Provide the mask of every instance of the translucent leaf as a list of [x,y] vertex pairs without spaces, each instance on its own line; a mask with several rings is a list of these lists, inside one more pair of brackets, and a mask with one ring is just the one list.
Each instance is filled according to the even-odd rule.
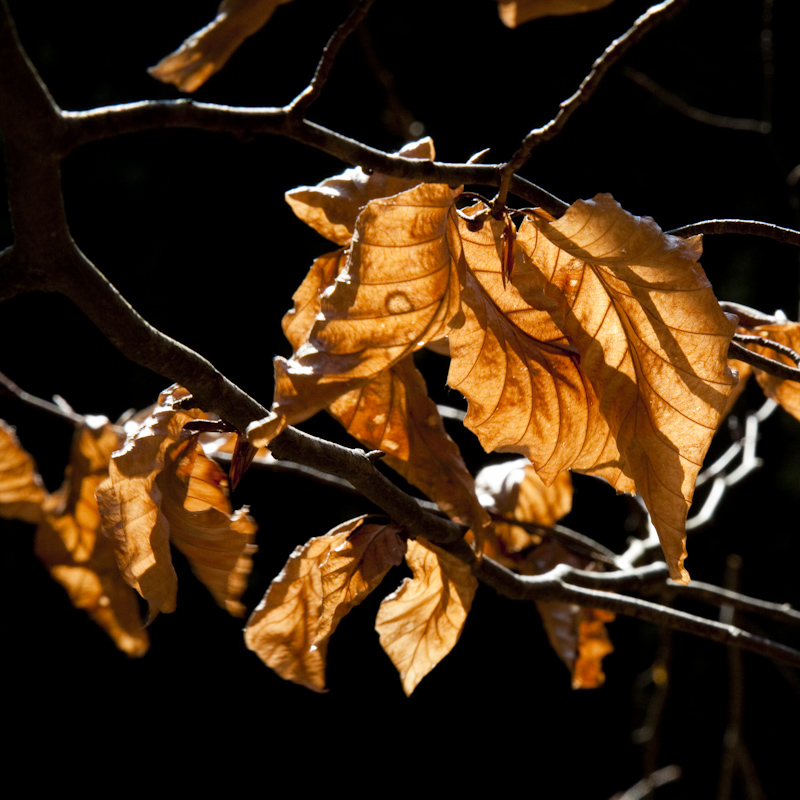
[[514,281],[522,295],[548,312],[579,355],[581,372],[589,379],[623,460],[625,472],[645,501],[659,535],[672,578],[685,583],[690,579],[682,563],[685,557],[685,521],[699,471],[735,380],[727,366],[726,353],[734,331],[734,320],[723,313],[699,264],[700,238],[686,240],[664,234],[651,218],[634,216],[623,210],[610,195],[599,195],[590,201],[577,201],[557,223],[542,216],[522,224],[517,241],[528,258],[515,271]]
[[[800,382],[785,380],[754,367],[753,371],[759,384],[767,397],[771,398],[800,421]],[[743,332],[762,336],[787,347],[800,354],[800,323],[790,321],[779,324],[757,326]],[[795,368],[797,364],[789,356],[779,353],[771,347],[748,344],[748,348],[765,356]]]
[[407,562],[413,573],[413,577],[405,580],[398,590],[383,601],[376,619],[376,628],[382,646],[399,673],[406,696],[410,695],[419,683],[452,649],[459,639],[477,587],[477,582],[468,566],[456,558],[430,543],[418,540],[408,542]]
[[533,463],[539,476],[548,484],[564,469],[592,468],[619,483],[620,469],[619,456],[592,386],[581,370],[579,355],[546,311],[536,308],[535,297],[523,297],[516,285],[526,281],[519,273],[522,254],[518,249],[514,285],[504,283],[502,271],[502,221],[491,220],[478,231],[470,231],[468,225],[459,218],[459,231],[466,268],[462,298],[463,324],[452,326],[449,338],[451,361],[447,384],[461,392],[470,403],[464,424],[477,435],[485,449],[522,453]]
[[243,616],[246,610],[239,600],[247,587],[247,577],[252,569],[252,558],[257,548],[254,542],[257,526],[244,508],[233,514],[229,498],[227,475],[215,462],[205,456],[198,442],[199,433],[170,445],[166,452],[164,467],[155,481],[162,492],[161,509],[169,523],[170,540],[186,557],[193,573],[209,590],[217,603],[234,616]]
[[[481,503],[495,512],[522,522],[530,522],[546,527],[553,525],[572,509],[572,482],[568,472],[561,472],[550,486],[546,486],[538,476],[533,467],[526,459],[517,459],[483,468],[476,477],[475,484]],[[502,542],[504,553],[516,553],[541,542],[541,537],[534,535],[517,525],[494,521],[492,526],[495,536]]]
[[60,491],[45,503],[45,513],[36,533],[33,549],[53,578],[63,586],[74,606],[85,610],[109,636],[120,650],[131,656],[141,656],[147,651],[149,644],[135,593],[124,581],[118,569],[112,544],[103,534],[95,490],[107,476],[110,456],[119,444],[119,436],[105,418],[92,418],[92,424],[81,427],[76,433],[66,480]]
[[614,0],[498,0],[500,18],[507,27],[512,28],[529,21],[547,16],[553,16],[577,14],[598,9],[608,5]]
[[459,190],[439,185],[423,185],[390,198],[371,201],[360,213],[346,265],[320,299],[321,309],[306,340],[289,360],[275,359],[276,389],[274,412],[284,415],[292,423],[302,421],[327,406],[342,394],[359,387],[428,342],[446,336],[448,323],[459,311],[459,279],[452,254],[453,204]]
[[264,598],[249,619],[245,631],[245,643],[268,666],[284,678],[319,692],[324,691],[327,642],[342,618],[378,585],[388,569],[402,560],[405,544],[394,525],[365,523],[362,517],[344,523],[323,536],[314,538],[295,549],[282,571],[273,581]]
[[244,40],[258,31],[270,18],[278,6],[290,0],[223,0],[213,21],[184,41],[180,47],[148,70],[151,76],[165,83],[173,84],[184,92],[193,92],[201,86],[215,73],[221,69]]
[[[354,234],[356,220],[362,208],[371,200],[388,197],[413,188],[419,182],[408,179],[391,177],[378,172],[365,173],[359,166],[345,170],[342,174],[323,181],[315,187],[298,187],[287,192],[285,198],[297,216],[324,237],[342,246],[348,245]],[[396,155],[424,160],[433,160],[435,154],[432,139],[425,138],[404,146]]]
[[13,428],[0,419],[0,516],[10,519],[18,519],[35,524],[42,519],[42,504],[48,496],[32,458],[22,447]]

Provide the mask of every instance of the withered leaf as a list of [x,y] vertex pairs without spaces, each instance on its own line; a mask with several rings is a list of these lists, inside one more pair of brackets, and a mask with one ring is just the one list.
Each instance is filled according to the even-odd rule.
[[213,461],[205,456],[196,434],[169,445],[165,455],[165,465],[155,481],[162,493],[161,509],[168,521],[170,541],[185,555],[193,573],[209,590],[217,603],[234,616],[243,616],[246,610],[239,600],[247,587],[247,578],[252,568],[252,558],[257,548],[254,542],[257,526],[244,508],[233,514],[228,495],[228,480],[223,470]]
[[411,357],[407,357],[362,387],[343,395],[331,404],[329,412],[342,423],[346,430],[363,444],[386,453],[385,462],[434,501],[452,518],[458,519],[469,525],[478,535],[488,522],[488,517],[477,499],[473,480],[457,446],[447,433],[437,408],[428,395],[423,377],[416,368]]
[[184,92],[193,92],[201,86],[215,73],[221,69],[244,40],[258,31],[270,19],[276,8],[291,0],[223,0],[213,21],[184,41],[180,47],[148,70],[151,76],[165,83],[171,83]]
[[282,571],[273,581],[265,596],[248,621],[245,630],[245,643],[267,665],[282,677],[318,692],[324,691],[327,644],[339,621],[377,586],[388,569],[402,559],[404,543],[393,525],[364,523],[364,516],[345,523],[295,549]]
[[275,359],[276,389],[274,411],[293,423],[302,421],[327,406],[343,393],[362,385],[427,343],[446,335],[448,323],[459,311],[459,280],[451,249],[454,218],[453,203],[460,190],[435,185],[422,185],[389,198],[373,200],[360,212],[345,269],[339,272],[334,283],[321,297],[319,313],[307,339],[290,360]]
[[502,21],[508,28],[513,28],[528,21],[547,16],[570,15],[595,10],[609,5],[614,0],[498,0],[499,6],[498,11]]
[[[538,476],[533,467],[526,459],[516,459],[483,468],[476,477],[475,484],[481,504],[495,512],[522,522],[530,522],[545,527],[552,526],[572,509],[572,484],[569,472],[561,472],[550,486],[546,486]],[[517,553],[540,542],[540,537],[530,533],[518,525],[496,521],[491,524],[494,534],[501,543],[504,553]]]
[[[602,658],[614,651],[604,624],[613,621],[615,617],[613,613],[597,609],[584,608],[574,604],[559,602],[536,602],[551,646],[570,671],[573,688],[595,688],[604,684],[605,676],[602,670]],[[588,564],[587,560],[567,550],[557,542],[549,541],[534,550],[526,560],[521,571],[527,574],[541,574],[547,572],[558,564],[563,563],[584,569]]]
[[[752,368],[757,380],[765,395],[775,401],[800,421],[800,383],[782,379],[757,368]],[[744,332],[754,334],[786,346],[795,352],[800,354],[800,323],[789,321],[783,323],[756,326]],[[779,353],[773,348],[756,344],[747,344],[747,348],[792,367],[798,366],[789,356]]]
[[525,268],[539,272],[543,280],[525,285],[518,265],[514,280],[524,298],[546,310],[580,356],[580,368],[593,388],[624,463],[624,471],[645,501],[659,535],[672,578],[685,584],[690,579],[685,569],[685,521],[698,472],[735,380],[727,365],[726,354],[734,329],[734,319],[723,313],[699,264],[700,238],[686,240],[664,234],[651,218],[634,216],[623,210],[610,195],[599,195],[590,201],[577,201],[557,223],[542,215],[521,225],[517,243],[526,254]]
[[120,450],[113,454],[109,467],[109,477],[98,489],[97,495],[105,530],[114,542],[118,563],[125,578],[148,602],[151,614],[174,611],[177,597],[177,580],[170,553],[170,540],[185,554],[194,573],[209,589],[217,602],[233,614],[242,614],[244,609],[239,602],[251,564],[255,524],[243,510],[231,515],[226,475],[202,453],[197,443],[199,433],[182,435],[183,427],[192,420],[206,418],[205,413],[198,409],[183,410],[179,402],[189,394],[180,387],[172,387],[160,396],[159,403]]
[[100,483],[107,477],[110,456],[119,444],[119,436],[105,418],[92,418],[76,432],[66,480],[61,489],[44,503],[45,513],[35,535],[34,551],[55,580],[63,586],[75,607],[84,609],[109,636],[120,650],[131,656],[141,656],[147,651],[149,644],[135,594],[123,579],[118,569],[112,544],[103,534],[95,492]]
[[459,218],[459,230],[466,266],[462,298],[463,325],[453,324],[449,338],[451,361],[447,384],[461,392],[470,403],[464,424],[477,435],[485,449],[522,453],[533,463],[539,476],[548,484],[564,469],[594,468],[610,479],[617,479],[620,473],[619,456],[592,387],[580,368],[578,353],[547,312],[536,307],[534,297],[524,297],[518,287],[527,287],[525,264],[519,263],[525,254],[518,248],[514,282],[504,286],[502,268],[502,221],[492,220],[474,232]]
[[[286,192],[285,199],[297,216],[324,237],[342,246],[348,245],[354,234],[356,220],[361,210],[371,200],[388,197],[413,188],[418,182],[409,179],[392,177],[378,172],[367,173],[358,166],[346,170],[339,175],[325,180],[314,187],[301,186]],[[432,140],[427,137],[406,145],[397,152],[399,156],[424,160],[433,160],[435,154]]]
[[22,447],[13,428],[0,419],[0,516],[10,519],[18,519],[32,523],[38,523],[42,517],[42,505],[48,495],[32,458]]
[[397,591],[383,601],[376,619],[376,630],[383,648],[398,671],[406,695],[410,695],[419,683],[452,649],[459,639],[477,587],[477,581],[467,565],[434,545],[423,540],[409,541],[406,559],[414,577],[405,579]]

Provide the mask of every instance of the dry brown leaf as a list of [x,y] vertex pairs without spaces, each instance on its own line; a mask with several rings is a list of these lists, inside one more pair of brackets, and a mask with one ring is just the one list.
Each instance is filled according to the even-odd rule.
[[[752,368],[757,380],[766,396],[774,400],[797,419],[800,420],[800,383],[782,379],[757,368]],[[796,353],[800,353],[800,323],[788,321],[784,323],[757,326],[741,332],[758,335],[788,347]],[[798,366],[789,356],[779,353],[771,348],[754,344],[746,344],[748,348],[767,357],[793,367]]]
[[498,0],[499,6],[498,11],[502,21],[508,28],[514,28],[528,21],[548,16],[569,15],[592,11],[609,5],[614,0]]
[[383,601],[376,619],[376,628],[382,646],[399,673],[405,693],[410,696],[419,683],[452,649],[459,639],[477,587],[477,582],[468,566],[456,558],[430,543],[418,540],[408,542],[407,562],[413,573],[413,577],[405,580],[397,590]]
[[[353,237],[356,220],[362,208],[372,200],[388,197],[413,188],[418,182],[408,179],[391,177],[378,172],[365,173],[359,166],[345,170],[339,175],[325,180],[313,187],[303,186],[287,191],[285,199],[298,217],[323,236],[341,246],[347,246]],[[428,137],[405,145],[396,155],[423,160],[433,160],[435,153],[432,140]]]
[[193,92],[201,86],[215,73],[220,70],[243,41],[264,26],[279,5],[287,3],[291,0],[223,0],[213,21],[184,41],[180,47],[148,70],[150,75],[160,81],[174,85],[184,92]]
[[119,443],[119,436],[105,418],[89,418],[89,423],[76,432],[65,485],[45,503],[45,515],[36,532],[34,547],[36,555],[44,564],[53,578],[63,586],[75,607],[84,609],[109,636],[120,650],[131,656],[141,656],[147,651],[149,644],[140,614],[136,595],[123,579],[118,569],[112,544],[103,534],[95,492],[100,483],[107,477],[109,460]]
[[282,571],[271,584],[264,598],[249,619],[245,629],[245,643],[267,665],[282,677],[318,692],[325,691],[325,660],[329,638],[342,618],[377,586],[387,570],[402,559],[404,546],[394,525],[365,524],[362,517],[344,523],[323,536],[314,538],[295,549]]
[[359,604],[378,586],[389,569],[400,564],[405,556],[407,547],[406,539],[400,535],[402,529],[392,523],[380,524],[365,522],[356,528],[344,542],[331,549],[321,568],[323,599],[315,642],[317,646],[330,637],[341,619],[354,607]]
[[345,269],[339,273],[332,287],[322,294],[320,311],[306,340],[290,360],[275,359],[276,387],[274,411],[294,424],[308,418],[344,393],[361,386],[409,354],[447,333],[447,325],[459,308],[459,278],[452,254],[454,226],[454,201],[460,190],[434,184],[422,185],[389,198],[373,200],[360,212]]
[[457,446],[447,433],[435,403],[429,398],[423,377],[416,368],[411,357],[407,357],[360,388],[343,395],[331,404],[328,411],[363,445],[386,452],[385,462],[439,505],[451,518],[458,519],[469,525],[478,536],[488,522],[488,516],[477,499],[473,480]]
[[10,519],[17,519],[32,523],[38,523],[42,518],[42,505],[48,495],[31,457],[22,447],[13,428],[0,419],[0,516]]
[[[606,678],[602,670],[602,659],[614,650],[604,625],[616,619],[613,613],[597,609],[584,608],[574,604],[559,602],[536,602],[541,615],[551,646],[570,671],[573,688],[595,688],[601,686]],[[567,550],[557,542],[549,541],[534,550],[522,566],[524,574],[543,574],[562,563],[585,569],[589,564],[587,560]]]
[[[561,472],[550,486],[546,486],[538,476],[528,459],[516,459],[483,468],[475,478],[475,485],[482,505],[501,515],[547,527],[554,525],[560,518],[570,512],[572,505],[572,484],[569,472]],[[520,526],[496,521],[492,523],[492,531],[502,544],[504,553],[517,553],[541,542],[541,538],[530,533]]]
[[686,240],[664,234],[651,218],[634,216],[623,210],[610,195],[599,195],[590,201],[578,201],[555,223],[542,215],[521,225],[517,242],[528,257],[515,273],[514,281],[525,298],[547,310],[579,355],[581,371],[591,383],[624,462],[624,469],[645,501],[659,535],[672,578],[685,584],[690,579],[682,563],[685,557],[685,520],[703,458],[719,423],[735,378],[727,367],[726,354],[734,329],[734,320],[723,313],[698,262],[701,249],[699,237]]
[[165,455],[165,465],[155,481],[162,493],[161,508],[169,524],[169,539],[187,559],[192,571],[211,593],[218,605],[234,616],[243,616],[246,610],[239,600],[247,587],[247,577],[252,569],[252,558],[257,548],[254,542],[257,526],[245,508],[233,513],[229,499],[227,475],[215,462],[205,456],[198,442],[199,433],[169,445]]
[[451,362],[447,383],[467,397],[469,408],[464,424],[478,436],[484,449],[515,452],[527,456],[546,485],[565,469],[592,469],[617,482],[620,474],[619,456],[592,387],[580,368],[578,353],[546,311],[536,308],[529,294],[524,298],[517,286],[528,288],[523,269],[520,275],[522,252],[518,247],[514,285],[504,284],[502,272],[502,221],[493,220],[477,231],[470,231],[466,223],[459,218],[459,232],[466,268],[462,296],[462,324],[453,323],[449,338]]
[[196,448],[197,435],[186,433],[180,442],[184,426],[191,421],[206,418],[206,414],[198,409],[183,410],[177,404],[190,395],[184,388],[173,386],[159,397],[159,403],[111,460],[108,479],[98,488],[97,496],[104,528],[114,543],[118,564],[125,579],[149,603],[151,619],[157,612],[174,612],[177,595],[177,577],[171,560],[170,539],[185,553],[195,574],[210,590],[218,603],[236,615],[244,611],[238,599],[244,590],[253,550],[254,523],[244,512],[230,513],[227,477]]

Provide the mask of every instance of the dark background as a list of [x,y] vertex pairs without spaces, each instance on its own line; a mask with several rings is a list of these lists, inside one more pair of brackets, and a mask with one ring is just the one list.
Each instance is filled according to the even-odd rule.
[[[139,784],[157,763],[176,783],[220,775],[270,793],[286,775],[295,789],[337,786],[379,795],[406,776],[398,791],[528,791],[542,797],[607,798],[641,778],[643,751],[634,741],[653,693],[649,675],[661,633],[647,624],[621,618],[610,627],[616,652],[605,660],[606,685],[600,690],[573,692],[565,668],[550,650],[533,607],[506,601],[481,588],[458,646],[407,700],[371,626],[383,591],[352,612],[335,633],[329,652],[328,694],[320,696],[282,681],[244,648],[239,621],[220,611],[179,561],[180,589],[177,613],[159,617],[151,627],[152,651],[140,661],[127,661],[49,579],[32,554],[32,528],[4,521],[7,725],[17,743],[13,754],[37,759],[36,781],[59,775],[65,756],[74,782],[87,772],[97,781],[108,763]],[[281,196],[288,189],[341,172],[345,164],[289,141],[172,130],[125,137],[84,147],[63,164],[66,209],[76,242],[147,320],[207,356],[220,370],[266,405],[272,396],[272,356],[290,354],[278,324],[312,258],[333,248],[295,218]],[[409,139],[408,121],[434,138],[439,159],[457,162],[488,146],[492,161],[508,157],[526,131],[549,120],[610,41],[624,31],[649,3],[623,0],[590,15],[541,20],[511,31],[500,25],[493,0],[378,2],[361,33],[346,44],[312,119],[376,147],[393,150]],[[710,127],[688,119],[636,86],[617,68],[556,140],[539,148],[522,174],[568,201],[609,191],[632,213],[652,215],[664,229],[715,217],[754,218],[798,228],[798,207],[786,177],[799,161],[797,12],[782,0],[774,3],[773,133],[769,136]],[[58,103],[66,110],[179,95],[144,71],[215,15],[215,0],[165,0],[157,4],[70,3],[9,0],[24,45]],[[124,360],[68,302],[58,296],[28,295],[7,302],[0,311],[1,370],[28,391],[45,398],[59,393],[80,413],[118,414],[151,404],[166,381]],[[695,579],[720,584],[727,554],[743,555],[743,592],[797,605],[800,423],[781,412],[763,426],[763,469],[726,495],[713,525],[690,539],[688,567]],[[704,110],[735,117],[760,118],[764,99],[761,56],[762,2],[695,2],[633,50],[624,61]],[[728,675],[725,649],[677,634],[657,766],[680,764],[685,778],[655,794],[658,798],[714,797],[728,712]],[[221,73],[195,94],[198,100],[243,105],[282,105],[305,87],[327,37],[347,14],[349,3],[294,0],[240,50]],[[249,506],[260,525],[259,552],[246,601],[253,608],[295,545],[371,508],[368,504],[294,477],[250,472],[233,499]],[[744,733],[767,796],[780,797],[794,771],[800,691],[798,673],[745,654]],[[768,240],[706,236],[703,265],[719,297],[798,317],[797,251]],[[51,491],[62,479],[71,433],[64,424],[2,399],[0,411],[35,457]],[[629,502],[593,480],[576,478],[575,510],[565,523],[614,547],[624,547]],[[435,357],[422,360],[436,400],[460,404]],[[483,454],[472,436],[452,428],[472,468],[501,458]],[[305,429],[348,442],[332,422],[320,416]],[[756,386],[749,387],[736,411],[739,418],[762,402]],[[795,632],[758,622],[788,644]],[[3,210],[0,247],[13,241]],[[387,593],[403,579],[399,569],[383,581]]]

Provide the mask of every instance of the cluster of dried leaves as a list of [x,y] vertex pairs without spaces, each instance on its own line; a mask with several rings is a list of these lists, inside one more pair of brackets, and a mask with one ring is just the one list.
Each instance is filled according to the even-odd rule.
[[[0,515],[37,524],[35,552],[78,607],[86,609],[126,654],[142,655],[149,646],[135,591],[148,603],[148,620],[176,608],[177,580],[169,547],[176,546],[222,609],[243,617],[242,596],[252,564],[256,524],[245,509],[231,510],[228,476],[211,457],[217,449],[240,454],[242,445],[263,451],[283,429],[325,409],[366,447],[384,452],[386,462],[466,528],[477,552],[521,574],[542,574],[560,563],[591,570],[601,566],[531,532],[531,526],[551,527],[572,508],[571,471],[602,477],[619,492],[638,492],[648,508],[674,581],[687,583],[685,523],[696,480],[711,439],[746,377],[754,372],[764,391],[800,420],[800,387],[726,358],[738,319],[722,310],[699,263],[701,239],[665,235],[651,218],[631,215],[606,194],[575,203],[558,221],[540,209],[509,209],[450,186],[412,182],[356,169],[286,195],[296,215],[338,248],[318,258],[294,296],[294,307],[282,321],[294,355],[275,360],[276,386],[272,413],[237,436],[192,404],[189,392],[175,385],[122,429],[103,418],[88,418],[78,431],[63,487],[51,496],[10,427],[0,427]],[[461,635],[478,584],[469,566],[442,548],[385,519],[359,517],[297,547],[246,624],[245,643],[279,675],[317,691],[324,691],[326,645],[342,618],[379,586],[389,570],[405,561],[412,574],[381,602],[376,622],[380,643],[396,667],[408,695],[454,646]],[[150,71],[188,92],[201,86],[285,0],[224,0],[214,21]],[[551,644],[570,670],[574,687],[602,684],[601,660],[612,649],[605,627],[614,615],[565,603],[538,604]],[[469,402],[465,423],[487,451],[515,452],[525,457],[486,469],[472,478],[412,358],[423,347],[450,358],[448,384]],[[611,0],[498,0],[501,18],[509,27],[546,14],[575,13],[607,5]],[[800,351],[800,325],[789,322],[747,327],[745,332]],[[399,151],[405,158],[434,159],[433,143],[427,138]],[[791,358],[753,340],[750,349],[792,364]]]
[[[537,209],[498,209],[446,185],[417,184],[354,168],[314,186],[291,190],[286,198],[298,217],[339,247],[315,260],[282,324],[295,353],[275,360],[276,384],[273,412],[247,429],[249,445],[263,449],[285,427],[326,409],[353,435],[469,530],[475,548],[521,574],[542,574],[561,562],[589,570],[601,567],[516,523],[551,526],[571,509],[570,470],[604,478],[618,491],[640,493],[652,515],[673,579],[686,583],[685,521],[698,471],[737,382],[726,355],[737,320],[722,311],[698,262],[701,240],[667,236],[651,219],[632,216],[607,195],[575,203],[559,221]],[[236,437],[191,404],[188,391],[172,386],[152,408],[126,423],[126,433],[103,418],[90,418],[78,432],[64,487],[50,496],[10,428],[3,427],[0,460],[0,515],[37,523],[36,552],[76,605],[86,609],[126,653],[140,656],[148,646],[133,587],[148,604],[150,618],[176,607],[177,583],[169,546],[177,546],[220,606],[239,616],[257,528],[245,509],[232,512],[226,474],[210,456],[216,448],[233,452]],[[405,561],[413,574],[381,603],[375,628],[408,693],[457,643],[478,585],[468,566],[446,551],[385,519],[357,518],[299,545],[246,624],[245,643],[279,675],[318,691],[325,689],[325,647],[341,619],[379,585],[391,567]],[[570,669],[574,686],[596,686],[603,682],[601,659],[612,649],[604,626],[613,615],[562,603],[539,604],[552,646]],[[450,357],[448,383],[469,401],[465,423],[486,449],[518,453],[526,458],[485,469],[473,480],[412,358],[423,346]],[[754,370],[766,393],[800,419],[799,386]],[[796,349],[800,342],[797,322],[747,329]],[[400,150],[405,157],[433,159],[433,144],[428,138]]]

